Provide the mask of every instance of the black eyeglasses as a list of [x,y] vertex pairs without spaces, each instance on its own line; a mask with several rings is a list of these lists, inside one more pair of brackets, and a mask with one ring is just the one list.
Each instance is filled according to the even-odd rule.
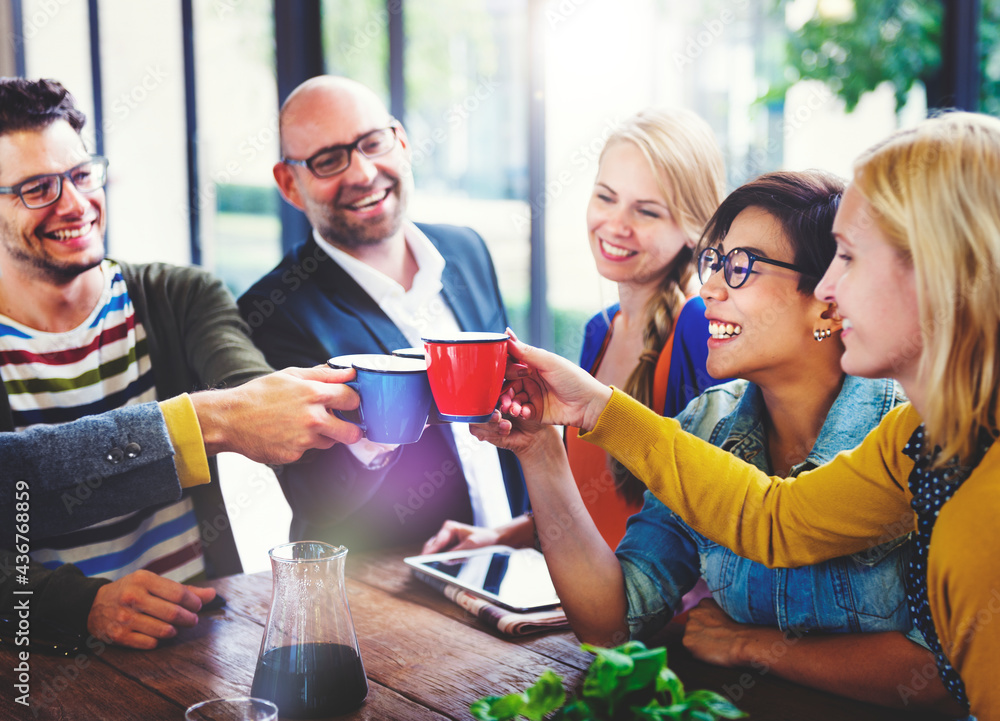
[[761,262],[785,268],[808,275],[803,269],[795,265],[767,258],[742,248],[735,248],[723,256],[717,248],[709,247],[701,251],[698,257],[698,275],[701,282],[706,283],[712,274],[722,268],[726,283],[732,288],[739,288],[746,282],[750,275],[755,262]]
[[62,193],[64,179],[69,181],[80,191],[86,193],[93,192],[106,186],[108,161],[104,156],[92,155],[90,159],[62,173],[43,174],[30,177],[12,186],[0,187],[0,194],[13,194],[18,196],[27,208],[36,209],[48,206],[58,201]]
[[308,168],[317,178],[326,178],[341,173],[349,167],[351,160],[351,153],[355,149],[368,159],[386,154],[396,146],[398,124],[394,122],[388,127],[374,130],[362,136],[352,143],[324,148],[305,160],[292,159],[284,157],[280,160],[286,164]]

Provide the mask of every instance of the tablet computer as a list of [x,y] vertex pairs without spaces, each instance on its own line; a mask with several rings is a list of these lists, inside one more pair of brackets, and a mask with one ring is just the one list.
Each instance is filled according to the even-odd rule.
[[560,602],[552,583],[543,555],[533,548],[515,549],[505,546],[489,546],[476,549],[408,557],[403,560],[417,571],[458,586],[476,595],[513,611],[530,612],[559,606]]

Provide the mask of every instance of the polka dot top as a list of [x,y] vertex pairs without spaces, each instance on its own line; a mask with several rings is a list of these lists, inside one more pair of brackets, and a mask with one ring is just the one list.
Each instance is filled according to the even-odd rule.
[[923,635],[935,657],[942,682],[951,695],[960,703],[968,708],[968,700],[962,680],[943,652],[933,621],[928,600],[927,581],[928,548],[934,526],[941,508],[953,495],[976,467],[993,442],[993,437],[984,429],[973,457],[968,465],[958,465],[956,458],[942,467],[931,469],[930,465],[937,452],[926,447],[924,426],[920,424],[902,451],[916,463],[908,479],[912,498],[911,505],[917,517],[917,531],[915,535],[913,555],[906,572],[906,583],[909,608],[914,625]]

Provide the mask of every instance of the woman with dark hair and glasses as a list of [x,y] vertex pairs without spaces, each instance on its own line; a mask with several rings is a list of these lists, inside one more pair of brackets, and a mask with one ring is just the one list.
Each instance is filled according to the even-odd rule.
[[[913,685],[914,669],[933,668],[934,658],[912,626],[903,578],[913,545],[898,532],[856,554],[797,569],[771,569],[741,557],[701,535],[649,492],[641,511],[631,518],[625,536],[613,554],[604,547],[580,508],[579,495],[571,485],[527,481],[545,556],[555,585],[574,630],[586,642],[609,645],[631,638],[650,639],[674,616],[683,595],[703,576],[713,595],[690,612],[683,642],[698,658],[721,665],[765,667],[777,675],[808,685],[873,703],[906,708],[938,706],[957,715],[960,711],[936,678]],[[831,227],[844,187],[840,180],[819,172],[771,172],[740,187],[724,200],[708,224],[697,260],[709,329],[707,370],[714,376],[740,379],[706,390],[676,417],[682,428],[773,475],[793,476],[831,460],[838,452],[855,447],[904,396],[895,381],[856,378],[841,371],[841,322],[834,304],[816,299],[812,292],[836,253]],[[472,427],[477,436],[525,454],[540,431],[536,423],[515,418],[509,434],[502,434],[497,422]],[[565,529],[560,535],[546,532],[553,526]]]

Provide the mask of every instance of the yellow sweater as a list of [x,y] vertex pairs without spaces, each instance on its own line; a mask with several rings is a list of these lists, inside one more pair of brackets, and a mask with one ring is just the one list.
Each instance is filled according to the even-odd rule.
[[[700,533],[748,558],[773,567],[797,567],[864,550],[915,529],[908,478],[914,463],[901,451],[922,419],[909,403],[890,412],[856,449],[843,452],[828,464],[788,480],[770,477],[730,454],[682,431],[676,421],[660,416],[616,389],[593,430],[580,437],[609,451],[647,484],[651,491]],[[976,469],[941,510],[929,544],[928,593],[933,620],[944,651],[966,685],[972,712],[979,720],[1000,719],[1000,453],[1000,443],[995,443]]]
[[174,460],[181,486],[185,488],[210,482],[210,472],[199,422],[191,400],[188,394],[183,394],[159,403],[175,453]]

